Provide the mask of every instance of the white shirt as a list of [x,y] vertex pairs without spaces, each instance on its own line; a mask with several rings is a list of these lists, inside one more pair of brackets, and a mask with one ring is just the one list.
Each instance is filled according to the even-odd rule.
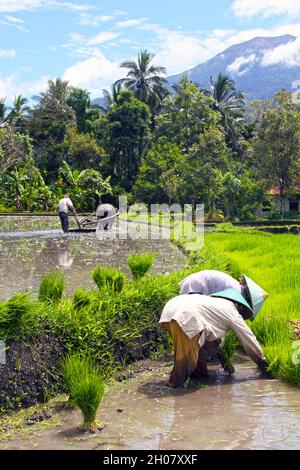
[[240,292],[241,292],[241,286],[239,282],[229,275],[223,272],[215,270],[204,270],[197,273],[192,274],[183,280],[180,284],[180,294],[199,293],[205,295],[209,295],[223,291],[232,288],[234,288]]
[[165,324],[175,320],[187,336],[191,339],[200,333],[199,345],[202,347],[206,341],[211,342],[223,338],[230,329],[235,332],[249,357],[256,362],[264,358],[262,350],[254,334],[245,322],[232,302],[226,299],[209,297],[204,295],[180,295],[169,301],[164,308],[159,323],[163,328]]
[[58,208],[58,212],[63,212],[68,213],[69,211],[69,209],[73,209],[73,204],[70,198],[65,197],[59,201]]

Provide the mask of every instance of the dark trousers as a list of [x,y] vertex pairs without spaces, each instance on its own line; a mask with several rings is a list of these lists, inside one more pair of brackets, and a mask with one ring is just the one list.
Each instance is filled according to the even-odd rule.
[[69,222],[68,213],[63,212],[59,212],[58,214],[60,219],[63,232],[68,232],[69,226]]

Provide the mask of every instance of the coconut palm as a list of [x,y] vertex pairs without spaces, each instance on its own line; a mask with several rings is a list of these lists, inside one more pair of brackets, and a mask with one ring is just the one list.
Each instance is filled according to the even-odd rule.
[[243,93],[237,91],[236,89],[235,82],[227,76],[220,74],[215,82],[211,76],[210,81],[210,94],[214,100],[214,108],[222,115],[222,121],[221,121],[228,139],[231,143],[235,144],[244,129],[244,121],[245,99]]
[[104,89],[103,88],[103,92],[105,103],[104,105],[100,105],[101,110],[105,112],[108,112],[115,103],[117,103],[119,97],[122,90],[122,83],[118,82],[117,82],[112,85],[111,90],[111,91]]
[[30,108],[27,104],[28,100],[24,97],[21,95],[19,95],[15,97],[13,105],[10,109],[10,111],[8,115],[7,116],[7,121],[16,128],[23,130],[27,120],[28,120]]
[[164,76],[167,70],[163,67],[151,65],[154,56],[146,50],[139,53],[137,62],[133,61],[126,61],[121,64],[121,67],[128,69],[127,77],[122,79],[117,82],[122,84],[127,88],[133,91],[135,97],[141,101],[147,104],[154,110],[156,105],[161,103],[163,98],[168,93],[164,85],[168,82]]

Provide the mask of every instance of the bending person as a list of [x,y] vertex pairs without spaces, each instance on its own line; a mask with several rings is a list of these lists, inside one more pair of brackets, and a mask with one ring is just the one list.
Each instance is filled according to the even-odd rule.
[[182,386],[189,377],[198,378],[208,374],[203,349],[205,342],[212,342],[222,339],[229,330],[233,330],[237,335],[247,354],[258,366],[263,373],[267,373],[268,365],[261,348],[254,334],[245,322],[244,318],[254,317],[254,311],[237,289],[230,289],[210,296],[202,295],[182,295],[174,298],[167,303],[162,313],[159,324],[168,331],[172,338],[174,346],[174,366],[167,385],[173,388]]

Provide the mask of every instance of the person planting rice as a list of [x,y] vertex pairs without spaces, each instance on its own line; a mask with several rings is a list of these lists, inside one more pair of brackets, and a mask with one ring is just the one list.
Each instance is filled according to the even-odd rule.
[[[252,302],[249,289],[247,286],[247,282],[254,283],[246,276],[242,276],[239,282],[227,273],[215,270],[205,270],[192,274],[179,283],[180,291],[180,295],[191,294],[209,295],[229,289],[235,289],[240,292],[250,305],[252,307]],[[219,348],[222,340],[218,340],[210,343],[206,342],[205,347],[205,352],[208,359],[218,359],[225,371],[232,375],[235,371],[234,367],[226,361]],[[247,311],[244,309],[244,319],[251,319],[252,315],[251,313],[247,318]],[[256,312],[256,316],[261,306],[257,305],[255,306]],[[267,295],[265,292],[265,298]]]
[[261,348],[254,334],[245,322],[246,319],[254,319],[268,295],[264,290],[244,275],[241,280],[246,284],[251,302],[251,307],[238,289],[233,288],[210,295],[193,295],[183,294],[172,299],[166,304],[158,324],[168,331],[172,338],[174,346],[174,367],[167,384],[169,387],[175,388],[183,385],[189,377],[196,378],[208,375],[204,352],[205,343],[212,343],[223,338],[229,330],[234,330],[248,355],[258,366],[262,373],[268,374],[268,365]]
[[76,212],[73,204],[68,194],[67,194],[59,201],[58,206],[58,215],[60,219],[63,232],[68,232],[69,226],[69,211],[71,211],[74,215],[76,218]]

